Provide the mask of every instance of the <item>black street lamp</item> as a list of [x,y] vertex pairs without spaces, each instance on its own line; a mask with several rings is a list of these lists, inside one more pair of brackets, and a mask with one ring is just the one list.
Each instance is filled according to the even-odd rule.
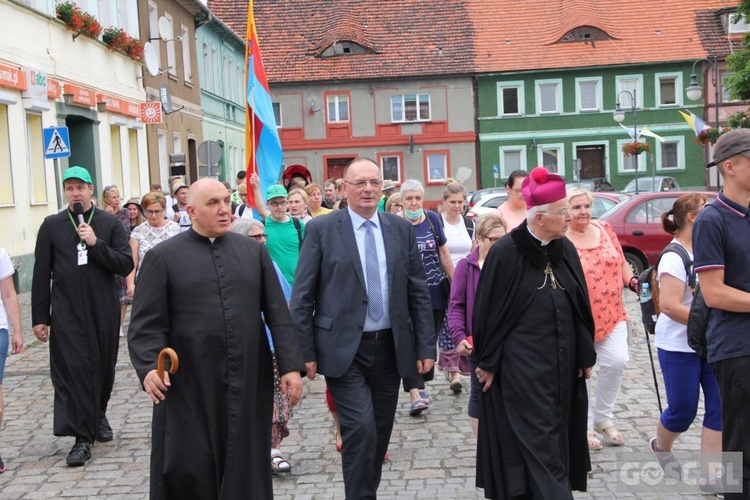
[[[632,93],[626,90],[620,92],[616,98],[616,107],[613,113],[613,119],[618,123],[622,123],[625,118],[625,113],[620,104],[620,96],[623,94],[630,96],[631,102],[631,108],[633,119],[633,135],[634,141],[637,140],[638,133],[637,130],[637,106],[636,102],[637,90],[634,88]],[[639,169],[638,154],[634,154],[635,161],[635,194],[639,194],[638,181],[638,167]]]
[[[718,56],[713,55],[708,58],[703,58],[695,61],[692,66],[689,86],[685,89],[687,97],[691,100],[697,100],[701,98],[703,94],[703,89],[698,83],[698,79],[695,70],[697,63],[706,62],[711,65],[712,73],[712,83],[714,90],[715,122],[715,129],[720,132],[720,122],[719,109],[720,103],[719,99],[718,70]],[[718,167],[716,167],[716,179],[717,191],[719,191],[721,178]]]

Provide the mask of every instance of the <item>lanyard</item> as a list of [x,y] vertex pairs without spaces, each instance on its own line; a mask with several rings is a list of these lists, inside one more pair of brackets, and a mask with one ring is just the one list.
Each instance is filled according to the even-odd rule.
[[[93,205],[91,211],[91,212],[87,222],[88,225],[90,225],[95,211],[95,207]],[[69,210],[67,212],[75,230],[77,231],[78,226],[77,225],[74,220]],[[85,247],[85,243],[81,240],[81,244],[84,249]]]

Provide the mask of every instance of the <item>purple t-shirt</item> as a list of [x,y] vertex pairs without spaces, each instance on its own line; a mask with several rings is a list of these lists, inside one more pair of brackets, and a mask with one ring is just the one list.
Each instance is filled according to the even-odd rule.
[[439,258],[438,247],[446,244],[447,240],[444,233],[439,216],[435,213],[425,209],[425,219],[420,223],[413,227],[418,248],[420,252],[425,273],[431,296],[433,310],[446,309],[448,299],[443,292],[440,283],[443,273]]

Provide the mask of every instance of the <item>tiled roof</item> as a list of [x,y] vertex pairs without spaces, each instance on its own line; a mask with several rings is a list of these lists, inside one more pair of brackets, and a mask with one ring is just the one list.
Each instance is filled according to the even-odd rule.
[[[726,55],[731,49],[718,13],[737,6],[740,0],[661,0],[657,2],[624,2],[620,0],[450,0],[436,1],[414,0],[255,0],[255,17],[269,83],[399,78],[666,62],[698,59],[711,54]],[[241,37],[245,37],[248,0],[209,0],[209,8]],[[322,58],[320,53],[337,41],[352,41],[367,49],[368,53]],[[582,27],[593,27],[606,34],[607,39],[569,42],[559,41],[570,31]]]
[[[467,12],[468,0],[433,1],[413,0],[254,0],[255,19],[267,76],[270,83],[397,78],[472,74],[473,70],[472,31]],[[244,38],[246,32],[248,0],[208,0],[211,11]],[[319,54],[335,41],[352,41],[367,49],[369,53],[320,58]]]
[[[697,59],[708,55],[696,22],[697,10],[713,10],[736,6],[740,0],[663,0],[656,2],[624,2],[620,0],[536,0],[530,1],[483,0],[468,2],[469,13],[475,35],[476,73],[616,65]],[[609,39],[584,42],[557,42],[572,28],[591,25],[609,35]]]
[[726,29],[722,23],[722,15],[725,10],[700,10],[696,11],[696,26],[703,46],[707,55],[716,55],[723,58],[734,50],[741,48],[742,35],[738,34],[727,36]]

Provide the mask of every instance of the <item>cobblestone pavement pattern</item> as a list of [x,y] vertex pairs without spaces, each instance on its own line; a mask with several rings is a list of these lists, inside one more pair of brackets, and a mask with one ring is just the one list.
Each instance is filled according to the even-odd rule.
[[[38,344],[31,333],[30,314],[30,294],[20,294],[26,349],[23,353],[9,357],[5,374],[4,389],[6,396],[5,421],[0,436],[0,451],[8,470],[0,475],[0,499],[77,498],[148,499],[151,404],[141,389],[129,361],[125,338],[121,339],[115,386],[108,413],[115,435],[114,442],[94,444],[93,459],[83,467],[72,468],[65,466],[65,457],[73,442],[73,438],[59,438],[52,435],[53,388],[50,380],[48,346]],[[463,392],[457,395],[451,392],[444,377],[440,374],[427,387],[434,400],[432,407],[418,418],[408,416],[408,396],[402,393],[393,434],[378,496],[383,499],[480,499],[484,496],[474,485],[475,446],[466,416],[468,378]],[[335,448],[332,423],[325,404],[324,380],[311,381],[305,380],[304,398],[296,410],[290,426],[291,435],[282,443],[282,452],[294,467],[290,475],[274,479],[275,499],[344,499],[340,457]],[[706,498],[696,494],[618,494],[616,475],[618,453],[631,451],[646,452],[648,439],[654,434],[658,409],[642,325],[638,323],[631,346],[631,357],[615,412],[615,421],[625,438],[625,447],[619,448],[607,447],[593,454],[588,493],[576,493],[576,498]],[[678,442],[679,449],[698,450],[702,404],[696,423]],[[626,305],[632,318],[640,318],[636,296],[626,292]]]

